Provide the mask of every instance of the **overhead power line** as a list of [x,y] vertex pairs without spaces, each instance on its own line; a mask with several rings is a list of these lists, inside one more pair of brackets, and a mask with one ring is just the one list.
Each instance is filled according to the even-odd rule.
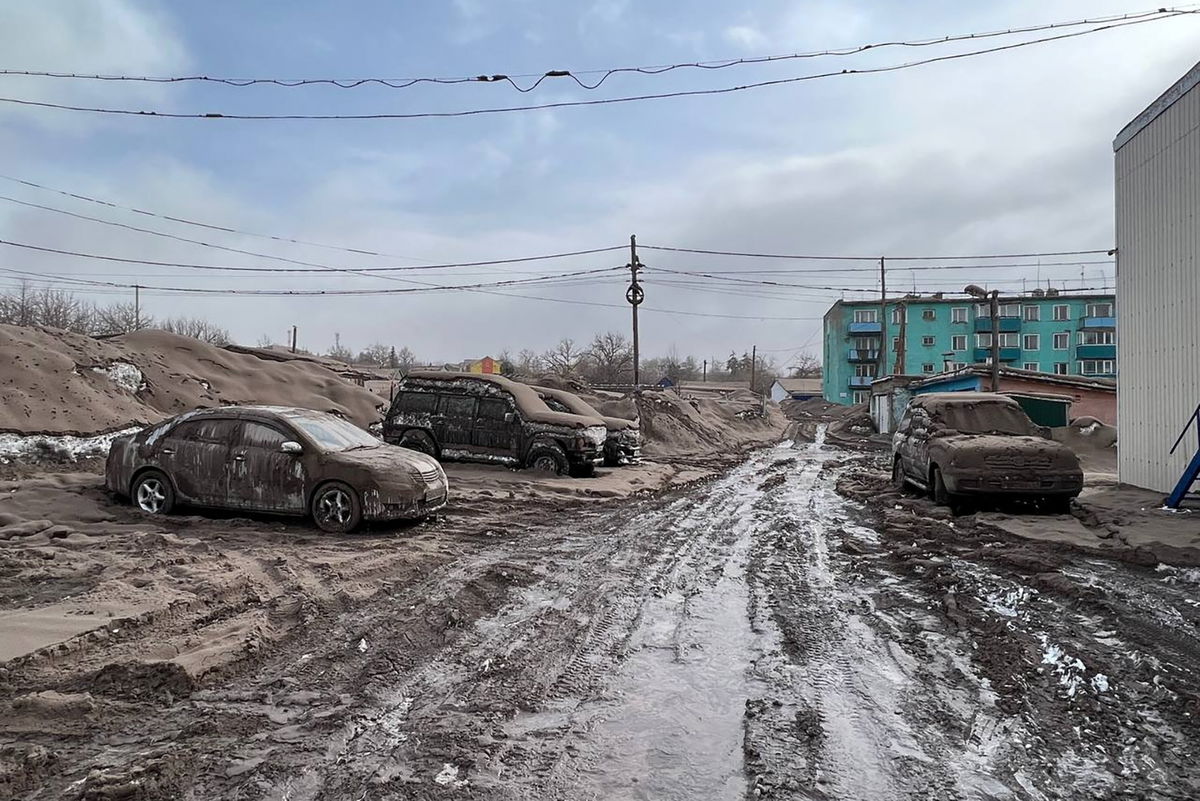
[[[205,75],[159,76],[102,74],[12,69],[0,69],[0,76],[26,77],[107,82],[134,82],[163,84],[202,83],[236,87],[267,86],[289,88],[320,86],[350,89],[368,86],[402,89],[418,85],[500,84],[508,85],[522,93],[532,92],[548,80],[568,79],[584,90],[598,90],[611,76],[624,74],[658,75],[684,69],[719,70],[739,66],[828,57],[842,57],[891,48],[918,48],[1093,25],[1159,18],[1191,6],[1164,8],[987,31],[904,40],[886,41],[806,52],[588,70],[552,69],[536,73],[507,74],[503,72],[470,76],[433,77],[283,78],[218,77]],[[585,81],[580,76],[600,76],[596,81]],[[533,82],[523,86],[516,79],[528,79]]]
[[380,267],[330,267],[312,268],[260,267],[200,264],[184,262],[139,259],[89,253],[16,242],[0,239],[0,245],[53,254],[121,263],[211,271],[253,272],[258,273],[306,273],[347,272],[359,274],[389,273],[404,271],[422,271],[463,267],[524,263],[603,253],[626,249],[623,245],[534,256],[492,260],[435,264]]
[[[882,254],[870,256],[791,254],[752,252],[646,245],[639,244],[639,248],[649,250],[738,257],[790,260],[878,262],[881,257],[889,261],[946,261],[1004,259],[1103,255],[1114,255],[1115,249],[1103,249],[1010,254],[899,256]],[[906,267],[902,269],[923,269]]]
[[969,58],[1079,37],[1139,24],[1199,13],[1195,10],[1163,9],[1162,13],[1151,17],[1114,22],[1092,28],[981,49],[879,67],[838,70],[755,82],[729,87],[687,90],[586,100],[575,100],[547,103],[433,112],[409,112],[349,114],[253,114],[210,112],[176,112],[84,106],[14,98],[0,98],[0,102],[32,107],[98,114],[170,119],[243,120],[388,120],[454,118],[575,107],[621,104],[676,98],[721,95],[774,86],[779,86],[842,76],[889,73],[937,63]]

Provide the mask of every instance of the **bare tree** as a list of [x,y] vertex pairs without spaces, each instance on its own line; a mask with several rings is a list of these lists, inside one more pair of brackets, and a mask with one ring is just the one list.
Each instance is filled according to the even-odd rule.
[[356,361],[362,363],[383,367],[388,365],[393,348],[380,342],[376,342],[369,346],[358,354]]
[[519,373],[525,375],[532,375],[542,371],[544,364],[541,357],[533,351],[529,349],[522,349],[517,356],[516,368]]
[[576,347],[573,340],[565,338],[554,348],[543,353],[541,358],[547,369],[561,376],[566,376],[575,373],[585,355],[584,351]]
[[353,354],[350,349],[342,345],[340,338],[340,333],[335,333],[335,343],[329,350],[326,355],[330,358],[349,364],[353,359]]
[[28,280],[22,279],[16,290],[0,296],[0,322],[14,325],[25,326],[37,324],[35,319],[36,315],[35,293]]
[[391,366],[399,370],[406,375],[417,361],[415,353],[409,347],[405,346],[398,351],[393,350],[394,362]]
[[[169,332],[194,338],[214,345],[223,346],[229,344],[231,340],[228,331],[204,320],[197,318],[178,317],[180,318],[168,318],[159,322],[157,327]],[[268,340],[267,347],[271,344]]]
[[816,356],[810,353],[802,353],[794,358],[788,368],[793,378],[822,377],[822,364],[820,359]]
[[620,383],[632,380],[632,371],[633,357],[631,345],[622,334],[609,331],[595,336],[588,351],[589,369],[589,378],[598,383]]
[[134,303],[121,303],[97,308],[95,318],[95,334],[103,336],[129,333],[136,330],[153,326],[153,318],[147,315],[140,314]]

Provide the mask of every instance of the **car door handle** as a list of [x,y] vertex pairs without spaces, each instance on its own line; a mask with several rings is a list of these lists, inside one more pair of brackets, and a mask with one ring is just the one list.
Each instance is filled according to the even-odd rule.
[[172,448],[163,448],[159,453],[166,455],[171,455],[175,453],[175,450]]
[[244,462],[246,458],[245,454],[238,454],[234,456],[234,461],[243,462]]

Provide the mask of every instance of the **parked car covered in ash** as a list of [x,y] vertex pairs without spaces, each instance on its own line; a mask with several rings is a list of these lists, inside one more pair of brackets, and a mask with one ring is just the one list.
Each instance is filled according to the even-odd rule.
[[113,441],[106,463],[106,485],[113,493],[131,498],[136,507],[149,514],[166,514],[179,504],[311,517],[323,531],[350,532],[362,522],[422,518],[446,505],[449,484],[439,462],[426,455],[389,445],[349,422],[332,414],[296,408],[261,406],[235,406],[192,411]]
[[899,488],[909,485],[928,491],[938,504],[957,506],[970,497],[1019,497],[1037,501],[1049,511],[1066,512],[1083,487],[1083,475],[1077,456],[1064,444],[1048,439],[1048,430],[1037,428],[1014,399],[994,393],[950,392],[914,396],[893,435],[893,483]]
[[382,431],[386,441],[423,452],[442,460],[486,462],[531,468],[553,474],[590,475],[603,459],[603,447],[609,433],[602,418],[552,411],[533,388],[496,375],[417,370],[407,375],[398,385]]
[[576,394],[563,390],[538,386],[533,387],[551,410],[600,418],[606,426],[607,436],[603,449],[605,466],[612,467],[640,463],[641,449],[640,429],[637,421],[605,415],[597,410]]

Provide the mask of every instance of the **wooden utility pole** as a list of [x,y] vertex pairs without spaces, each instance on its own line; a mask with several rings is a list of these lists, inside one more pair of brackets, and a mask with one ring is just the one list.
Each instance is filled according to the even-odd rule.
[[756,345],[752,345],[752,356],[751,371],[750,388],[752,392],[755,392],[755,386],[757,362],[756,351]]
[[703,362],[702,382],[707,382],[707,358]]
[[640,386],[640,361],[638,315],[638,307],[644,299],[644,292],[638,280],[639,265],[636,249],[636,235],[630,235],[630,248],[631,258],[629,266],[631,273],[631,282],[626,293],[626,298],[632,307],[632,339],[634,388],[636,393]]
[[292,353],[295,353],[297,349],[297,326],[293,325],[291,329],[291,342],[290,349]]
[[890,347],[888,340],[888,331],[886,285],[886,273],[885,258],[881,257],[879,261],[880,271],[881,298],[880,305],[880,316],[881,324],[878,378],[888,375],[888,359],[887,354]]
[[901,300],[898,306],[900,313],[900,318],[895,369],[896,374],[900,375],[904,375],[906,371],[906,332],[907,306],[905,301]]

